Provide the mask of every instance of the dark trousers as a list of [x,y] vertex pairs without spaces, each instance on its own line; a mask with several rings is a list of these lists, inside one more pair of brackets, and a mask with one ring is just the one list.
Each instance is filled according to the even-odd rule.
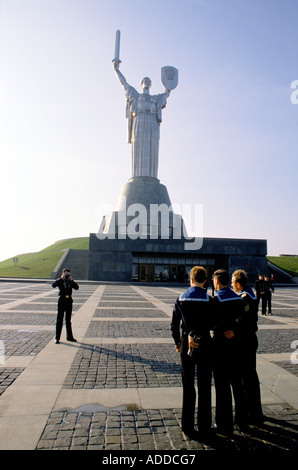
[[268,306],[268,313],[271,313],[271,304],[272,296],[271,292],[268,294],[264,294],[262,297],[262,314],[265,315],[266,315],[267,311],[267,304]]
[[221,347],[216,348],[214,364],[214,376],[216,392],[216,423],[219,430],[229,433],[233,432],[233,410],[232,391],[235,404],[235,422],[240,426],[244,426],[247,422],[247,417],[244,390],[241,371],[241,357],[238,348],[228,345],[222,344]]
[[211,385],[212,367],[211,354],[206,351],[199,351],[196,358],[192,358],[187,354],[188,348],[188,338],[182,338],[181,347],[181,356],[182,378],[183,389],[182,412],[182,428],[186,431],[191,431],[194,429],[195,419],[196,394],[195,383],[195,375],[197,375],[197,388],[198,400],[197,425],[200,432],[208,432],[211,427]]
[[67,339],[69,340],[73,339],[72,326],[71,327],[72,306],[72,302],[73,304],[72,298],[67,299],[62,297],[60,297],[58,301],[58,311],[56,323],[56,340],[60,340],[61,333],[63,324],[64,314],[65,313],[66,336]]
[[245,340],[243,343],[242,352],[242,373],[246,406],[247,411],[249,420],[253,422],[262,419],[263,414],[262,411],[261,399],[260,386],[259,380],[256,368],[256,353],[258,346],[258,340],[256,335],[253,335]]

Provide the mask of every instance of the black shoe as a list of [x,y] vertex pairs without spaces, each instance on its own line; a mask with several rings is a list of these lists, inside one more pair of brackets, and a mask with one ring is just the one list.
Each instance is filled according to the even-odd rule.
[[215,433],[218,434],[226,436],[231,436],[233,433],[233,428],[226,428],[222,426],[217,426],[217,428],[215,428]]
[[198,434],[199,434],[199,440],[201,441],[208,442],[212,440],[214,440],[215,436],[214,429],[209,429],[207,430],[200,430]]
[[58,344],[61,342],[57,339],[55,339],[55,343]]
[[235,423],[238,428],[241,432],[247,432],[249,428],[248,429],[248,424],[246,423],[236,423],[238,422]]
[[67,338],[67,341],[73,342],[77,342],[78,341],[74,338],[69,338],[71,339]]
[[256,416],[250,416],[248,419],[248,424],[255,426],[261,426],[267,419],[265,415],[263,413],[262,415]]
[[189,438],[192,439],[198,439],[199,437],[199,432],[192,428],[182,428],[183,433]]

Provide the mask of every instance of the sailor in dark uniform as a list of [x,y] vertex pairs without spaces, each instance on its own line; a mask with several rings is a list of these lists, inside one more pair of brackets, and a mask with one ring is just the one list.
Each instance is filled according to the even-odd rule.
[[214,337],[214,374],[216,393],[216,421],[218,433],[231,434],[233,431],[233,415],[231,387],[232,387],[235,404],[235,422],[242,430],[247,424],[244,392],[241,375],[241,321],[244,316],[244,300],[228,287],[229,281],[229,275],[224,269],[216,270],[213,276],[214,287],[218,294],[214,298],[214,305],[216,318],[215,322]]
[[64,314],[65,312],[66,335],[67,340],[73,342],[77,340],[73,337],[71,321],[73,300],[72,299],[72,289],[78,290],[79,288],[78,284],[74,281],[72,279],[69,268],[64,268],[62,272],[61,278],[55,281],[52,285],[53,288],[58,287],[59,291],[58,310],[56,324],[56,332],[55,341],[57,345],[60,341],[60,339],[63,323]]
[[232,286],[235,292],[240,295],[244,302],[245,314],[241,329],[241,356],[242,364],[241,369],[247,410],[249,423],[254,424],[259,424],[263,423],[265,418],[262,411],[261,400],[260,385],[256,367],[256,356],[258,345],[258,339],[256,333],[258,329],[257,323],[258,321],[258,303],[257,298],[248,284],[248,278],[246,272],[242,270],[236,270],[232,276]]
[[272,314],[272,293],[274,292],[274,288],[271,280],[269,280],[269,276],[267,275],[264,280],[264,300],[262,306],[262,314],[265,315],[267,314],[267,304],[268,306],[268,314]]
[[259,274],[258,278],[255,283],[255,288],[257,300],[257,304],[259,308],[260,299],[262,299],[262,307],[264,303],[265,288],[263,275],[261,274]]
[[212,340],[210,335],[210,331],[212,327],[211,308],[211,304],[212,300],[203,288],[206,278],[206,271],[203,267],[195,266],[190,273],[190,283],[191,287],[176,300],[172,316],[171,329],[177,352],[180,352],[181,360],[183,392],[182,409],[182,429],[187,436],[192,437],[198,437],[198,432],[194,430],[195,418],[196,392],[195,387],[195,372],[197,372],[198,402],[197,424],[201,438],[209,435],[211,428],[211,387],[212,365]]

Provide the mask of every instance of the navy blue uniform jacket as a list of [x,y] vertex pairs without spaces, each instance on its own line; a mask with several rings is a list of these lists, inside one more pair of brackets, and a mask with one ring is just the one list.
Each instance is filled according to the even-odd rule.
[[212,328],[213,321],[212,320],[211,299],[204,289],[197,287],[191,287],[176,300],[172,316],[171,328],[172,336],[176,345],[180,345],[181,341],[181,335],[185,336],[192,335],[190,336],[198,335],[205,339],[210,340],[210,331]]
[[225,287],[217,291],[217,294],[214,299],[215,317],[216,315],[215,328],[214,332],[216,344],[227,345],[231,345],[235,342],[224,337],[224,332],[231,329],[235,335],[235,340],[240,339],[241,335],[241,330],[243,326],[243,321],[245,317],[244,303],[242,298],[231,289],[229,287]]
[[255,334],[258,329],[257,323],[258,321],[258,303],[257,298],[251,288],[248,285],[241,293],[240,295],[244,302],[245,315],[243,322],[242,333],[244,337],[248,337],[252,334]]

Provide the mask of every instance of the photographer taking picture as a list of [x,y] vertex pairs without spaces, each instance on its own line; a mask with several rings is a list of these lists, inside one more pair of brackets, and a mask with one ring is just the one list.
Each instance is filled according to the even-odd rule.
[[63,322],[64,314],[65,312],[66,336],[67,341],[75,342],[76,340],[73,336],[71,323],[72,307],[73,302],[72,297],[72,289],[78,290],[79,288],[78,284],[74,281],[72,279],[70,271],[68,268],[64,268],[62,272],[61,278],[56,280],[52,285],[53,288],[59,287],[59,291],[58,310],[56,322],[56,330],[55,343],[59,345]]

